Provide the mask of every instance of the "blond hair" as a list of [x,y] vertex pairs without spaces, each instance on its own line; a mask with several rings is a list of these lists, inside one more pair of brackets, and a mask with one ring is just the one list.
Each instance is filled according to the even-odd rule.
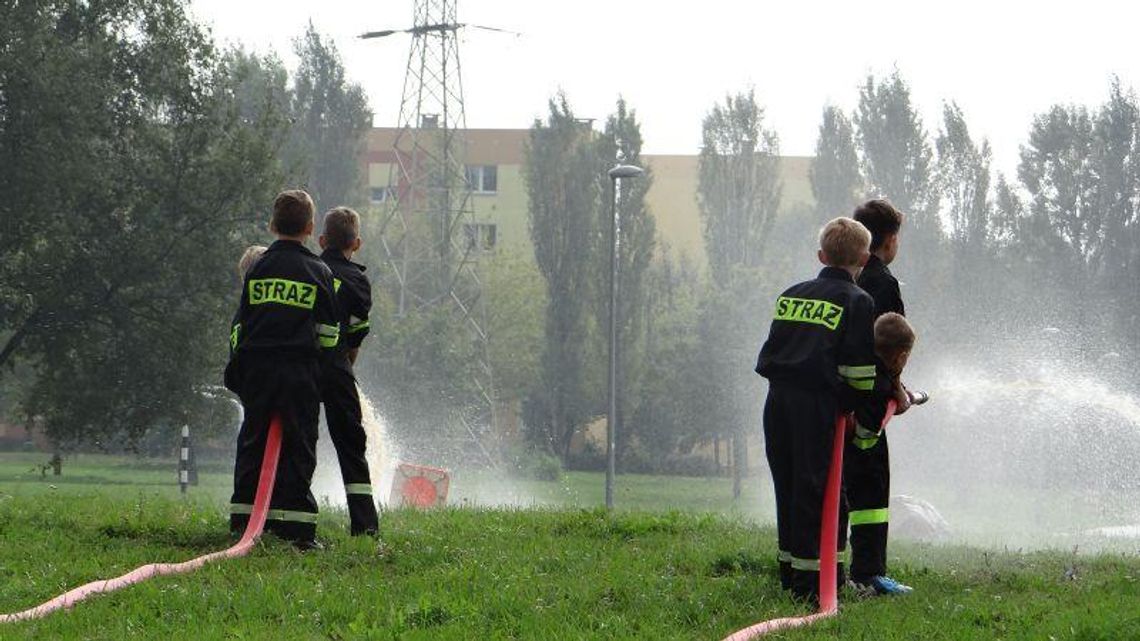
[[916,340],[916,334],[907,319],[898,313],[889,312],[882,315],[875,321],[874,330],[875,351],[882,356],[889,357],[904,351],[909,352],[913,347]]
[[326,239],[328,248],[335,250],[342,251],[349,249],[359,236],[360,222],[360,215],[351,208],[341,206],[326,212],[323,217],[323,233]]
[[871,234],[865,226],[853,219],[844,217],[840,217],[832,220],[825,225],[820,232],[819,239],[820,248],[826,256],[829,265],[840,268],[860,266],[871,242]]
[[250,245],[243,253],[237,265],[238,275],[239,279],[244,279],[245,275],[267,249],[267,247],[260,245]]

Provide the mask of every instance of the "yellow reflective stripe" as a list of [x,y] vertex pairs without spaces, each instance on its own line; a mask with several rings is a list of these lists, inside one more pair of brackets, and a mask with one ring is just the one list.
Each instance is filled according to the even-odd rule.
[[849,517],[849,524],[852,526],[881,524],[888,523],[889,512],[889,508],[880,508],[876,509],[858,510],[850,512]]
[[852,442],[858,449],[865,450],[873,448],[879,442],[879,437],[861,438],[855,437]]
[[874,378],[876,375],[876,368],[874,365],[854,366],[838,365],[838,371],[839,375],[845,378],[854,378],[858,379],[867,378]]
[[268,511],[267,518],[269,520],[305,523],[316,523],[317,519],[317,514],[313,513],[275,509]]
[[339,325],[329,325],[318,323],[317,330],[319,337],[319,343],[321,347],[326,348],[336,347],[339,337]]
[[317,287],[312,284],[285,279],[270,278],[266,279],[253,279],[249,281],[249,301],[251,305],[275,303],[306,309],[313,309],[315,305]]
[[348,333],[355,333],[361,331],[370,327],[370,323],[367,319],[359,323],[348,326]]
[[875,379],[846,379],[847,384],[853,388],[862,391],[872,391],[874,388]]
[[780,296],[777,301],[775,320],[794,322],[802,322],[824,326],[831,330],[837,329],[844,311],[842,307],[828,301]]
[[230,505],[230,514],[241,515],[247,515],[252,513],[253,506],[250,504],[241,504],[235,503]]
[[232,325],[230,337],[231,348],[236,349],[237,345],[239,341],[241,324]]
[[820,567],[820,563],[819,559],[804,559],[793,557],[792,556],[790,561],[792,569],[806,571],[819,571]]
[[339,291],[339,290],[342,284],[341,280],[337,278],[333,278],[334,289],[334,293],[340,292]]
[[346,494],[351,495],[372,495],[372,488],[370,484],[364,483],[356,483],[354,484],[346,484],[345,486]]

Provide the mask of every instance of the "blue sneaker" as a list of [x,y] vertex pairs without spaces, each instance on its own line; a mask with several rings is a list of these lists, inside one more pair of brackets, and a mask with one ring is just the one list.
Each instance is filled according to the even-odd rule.
[[869,592],[873,591],[875,595],[905,595],[914,592],[912,587],[902,584],[887,576],[878,575],[872,577],[864,582],[857,583],[860,587],[865,589]]

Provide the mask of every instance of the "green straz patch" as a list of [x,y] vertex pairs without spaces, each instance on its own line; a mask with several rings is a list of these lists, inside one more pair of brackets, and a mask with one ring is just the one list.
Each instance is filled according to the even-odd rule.
[[307,309],[313,309],[316,297],[316,285],[284,279],[269,278],[271,279],[254,279],[249,281],[249,301],[251,305],[256,305],[268,303],[277,303]]
[[823,326],[831,330],[837,329],[844,311],[842,307],[828,301],[787,297],[781,296],[777,301],[775,319],[784,321],[809,323]]

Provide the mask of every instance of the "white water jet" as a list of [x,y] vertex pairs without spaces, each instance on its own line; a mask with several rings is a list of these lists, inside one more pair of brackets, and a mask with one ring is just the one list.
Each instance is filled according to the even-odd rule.
[[[374,499],[378,504],[386,502],[392,484],[397,457],[387,430],[387,426],[368,397],[358,386],[362,415],[362,421],[366,435],[367,443],[365,455],[369,465]],[[346,497],[336,453],[328,433],[327,420],[322,420],[317,447],[317,465],[312,484],[312,491],[318,502],[336,507],[345,507]]]

